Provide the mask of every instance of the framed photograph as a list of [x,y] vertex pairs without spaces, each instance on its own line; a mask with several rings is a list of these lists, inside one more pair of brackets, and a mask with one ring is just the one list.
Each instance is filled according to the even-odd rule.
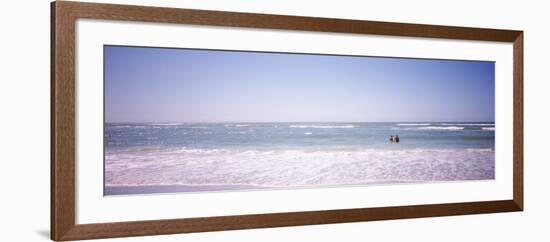
[[523,210],[523,31],[290,16],[60,1],[52,3],[51,142],[51,239],[58,241],[351,222],[519,211]]

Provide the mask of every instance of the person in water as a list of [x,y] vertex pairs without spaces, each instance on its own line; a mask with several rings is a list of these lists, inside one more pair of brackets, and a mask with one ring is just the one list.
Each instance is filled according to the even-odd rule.
[[392,144],[395,140],[393,135],[391,135],[389,139],[389,140]]
[[394,139],[396,143],[399,143],[400,141],[400,139],[398,135],[397,136],[396,134]]

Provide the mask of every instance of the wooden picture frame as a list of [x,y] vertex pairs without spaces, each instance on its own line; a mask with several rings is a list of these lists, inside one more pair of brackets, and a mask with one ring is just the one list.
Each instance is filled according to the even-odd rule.
[[[214,11],[72,2],[59,1],[51,3],[51,239],[57,241],[168,234],[212,231],[307,225],[442,216],[504,212],[523,211],[523,31],[442,26],[306,17]],[[75,219],[75,51],[75,21],[80,18],[93,19],[221,26],[345,33],[466,40],[491,41],[513,43],[513,199],[508,200],[385,207],[263,214],[175,219],[91,224],[76,224]]]

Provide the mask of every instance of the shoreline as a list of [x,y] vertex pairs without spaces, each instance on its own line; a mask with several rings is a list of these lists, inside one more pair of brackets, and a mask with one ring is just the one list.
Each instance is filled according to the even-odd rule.
[[170,194],[193,193],[218,192],[236,192],[263,191],[309,189],[320,189],[341,188],[375,186],[408,185],[416,185],[435,184],[448,183],[471,182],[489,182],[494,181],[494,178],[491,179],[471,179],[461,180],[417,181],[396,180],[364,182],[353,184],[317,185],[292,186],[284,187],[268,186],[246,185],[156,185],[134,186],[104,186],[104,197],[114,196],[135,195],[157,195],[162,194],[166,195]]

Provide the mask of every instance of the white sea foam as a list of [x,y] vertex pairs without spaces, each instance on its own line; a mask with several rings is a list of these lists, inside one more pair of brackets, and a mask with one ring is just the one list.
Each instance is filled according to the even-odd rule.
[[223,126],[228,127],[247,127],[250,125],[246,124],[226,124]]
[[495,127],[483,127],[480,129],[487,131],[495,131]]
[[469,149],[465,149],[469,152],[494,152],[494,149],[490,148],[467,148]]
[[115,128],[131,128],[134,126],[126,125],[116,125],[111,127]]
[[176,126],[183,125],[186,123],[154,123],[150,125],[159,126]]
[[426,127],[419,127],[416,129],[425,130],[463,130],[464,128],[465,127],[451,126],[444,127],[436,126],[430,126]]
[[139,129],[148,128],[147,126],[139,125],[115,125],[117,126],[113,126],[113,128],[126,128]]
[[432,124],[430,123],[400,123],[396,125],[400,126],[428,126]]
[[[246,131],[230,131],[226,132],[226,134],[247,134],[248,132]],[[249,132],[253,132],[254,131],[249,131]]]
[[313,133],[311,132],[305,132],[304,135],[311,135]]
[[356,127],[353,125],[348,124],[344,125],[290,125],[287,127],[292,128],[320,128],[327,129],[344,128],[352,128]]
[[445,181],[494,179],[494,149],[411,149],[395,150],[373,149],[338,150],[251,150],[171,148],[152,147],[148,150],[121,152],[106,152],[105,173],[106,185],[111,186],[176,185],[206,185],[210,184],[231,185],[248,185],[272,187],[280,187],[355,184],[374,182],[409,181]]
[[250,125],[242,124],[236,124],[235,127],[247,127]]
[[464,126],[494,126],[494,124],[484,123],[443,123],[439,125],[446,126],[453,126],[457,125]]

